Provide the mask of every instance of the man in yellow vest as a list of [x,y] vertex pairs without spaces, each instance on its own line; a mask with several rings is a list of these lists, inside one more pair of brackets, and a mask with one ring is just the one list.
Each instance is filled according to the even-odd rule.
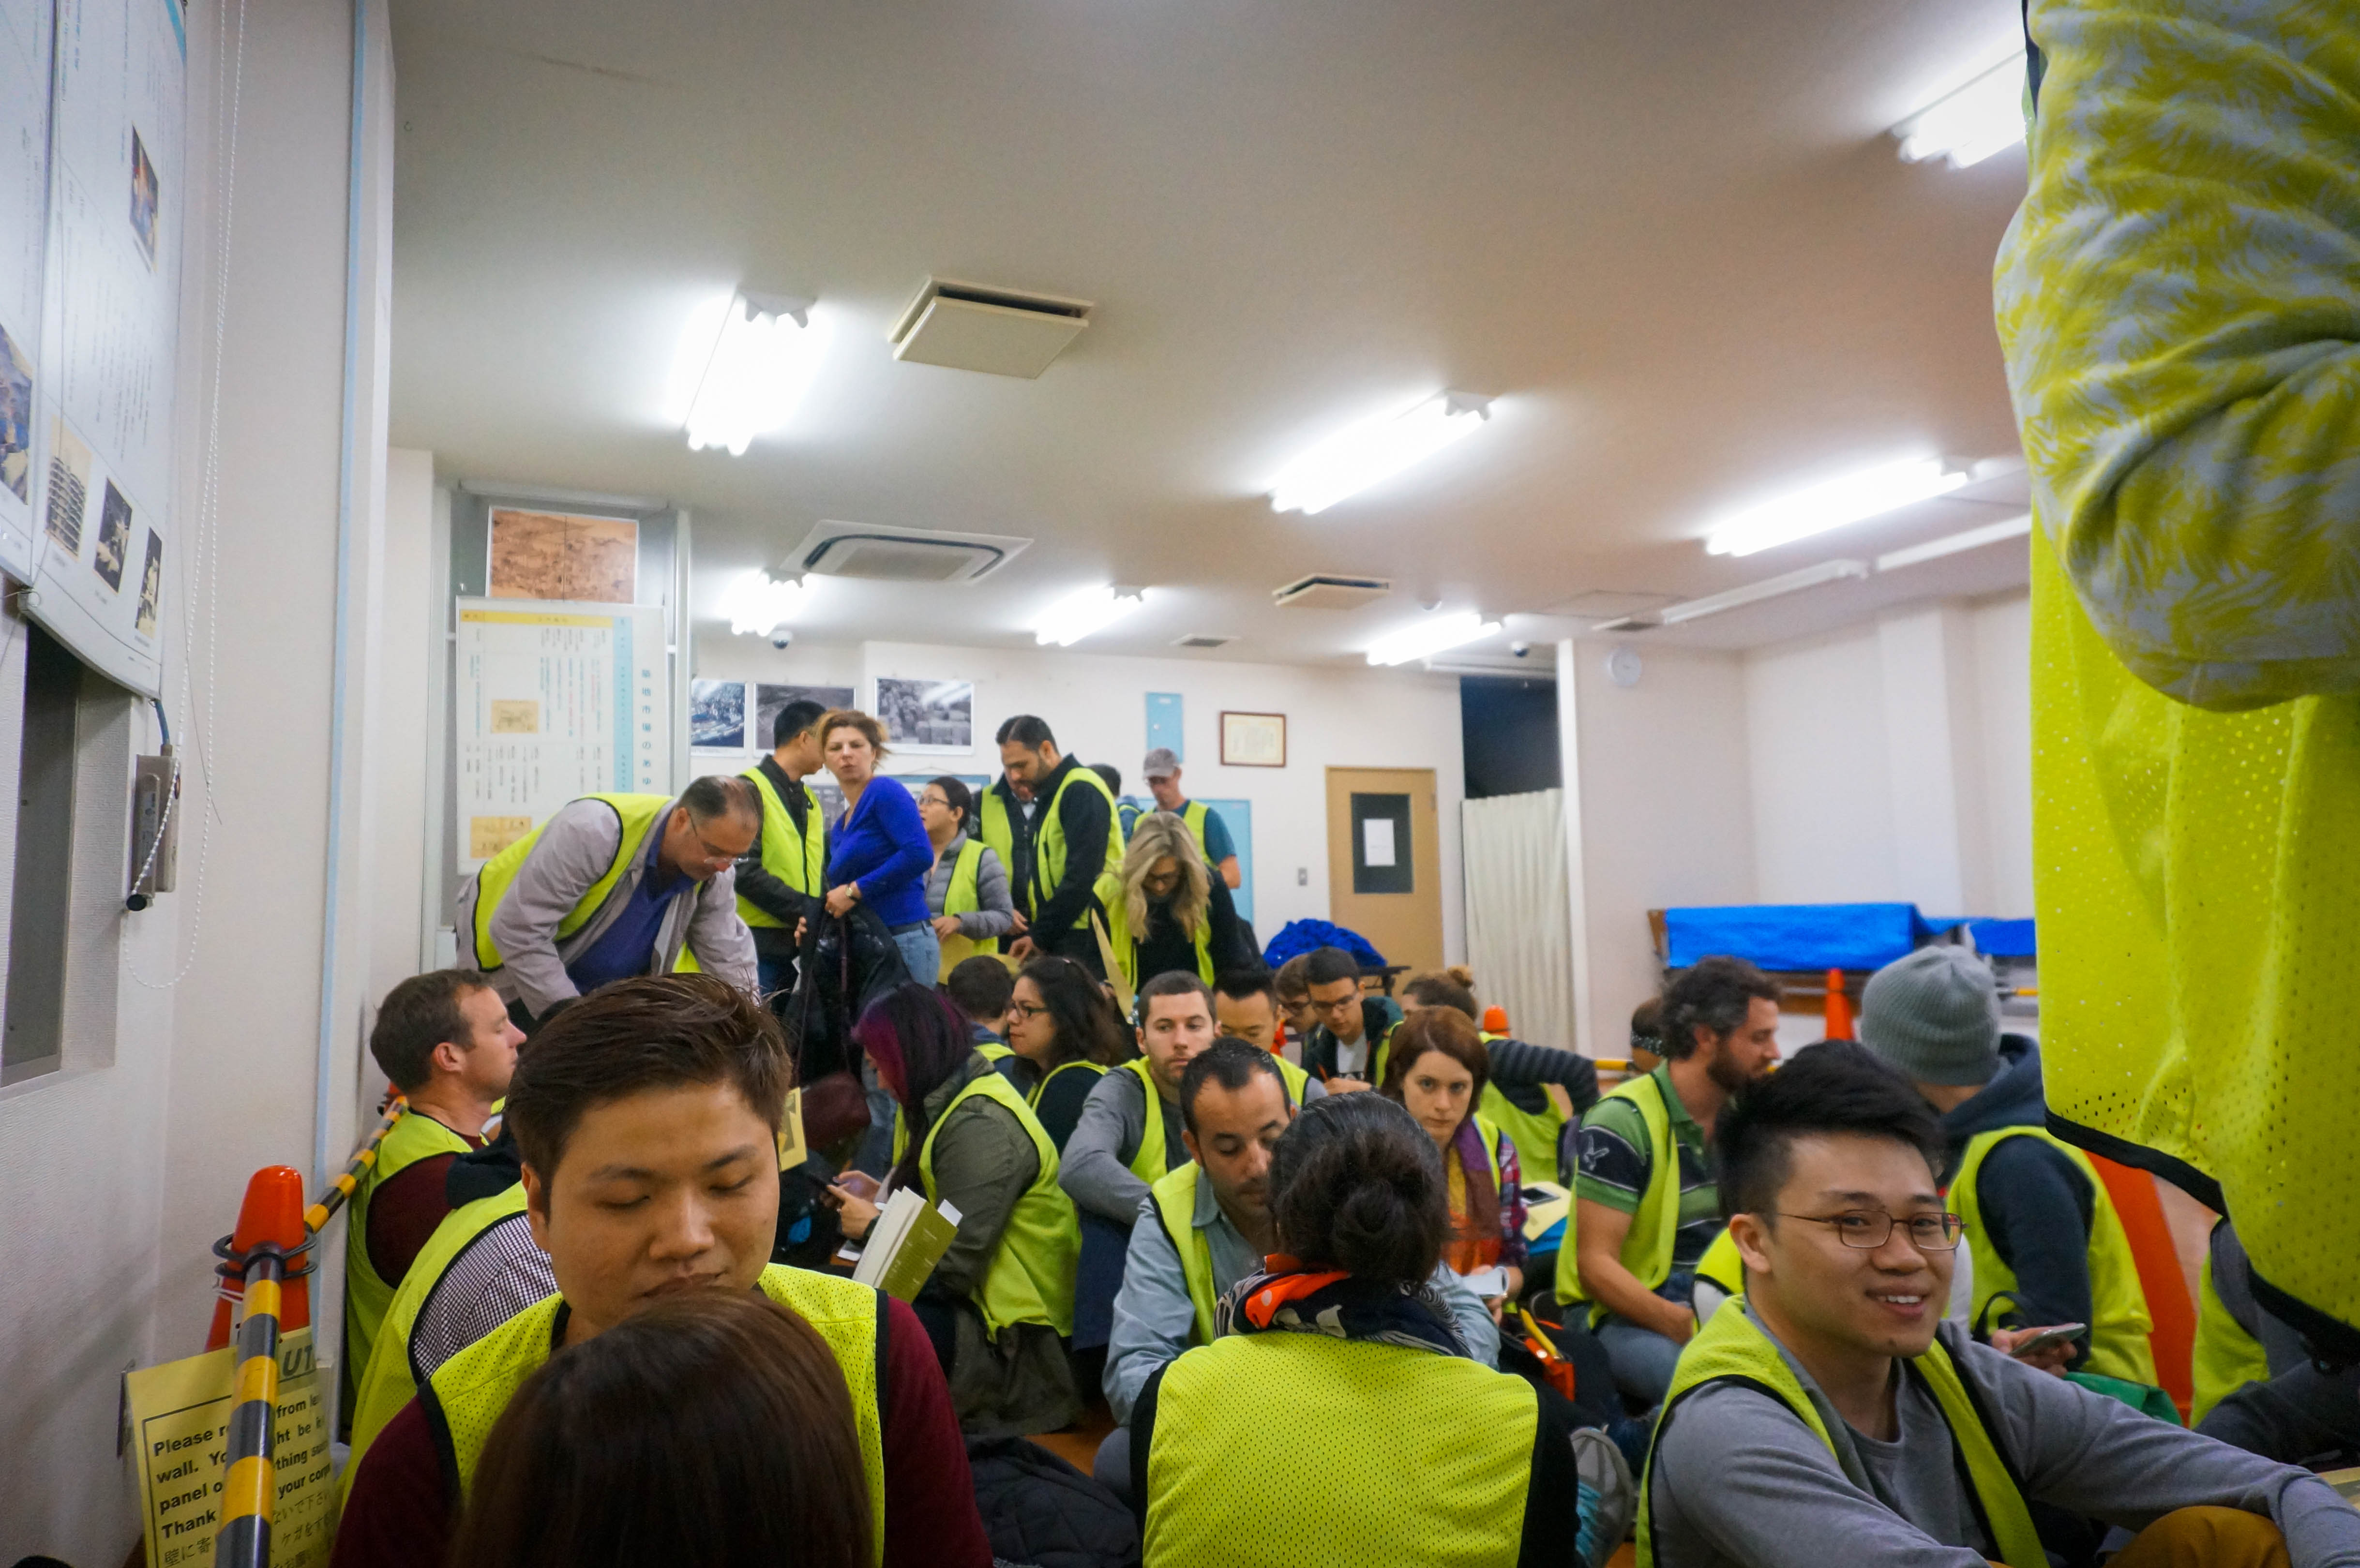
[[923,1326],[908,1305],[848,1279],[770,1264],[778,1220],[777,1133],[792,1072],[778,1023],[746,993],[698,974],[625,980],[566,1010],[533,1039],[513,1079],[505,1115],[521,1152],[527,1217],[559,1290],[444,1362],[377,1435],[354,1480],[334,1545],[334,1568],[413,1568],[447,1560],[447,1533],[466,1495],[485,1440],[513,1392],[559,1348],[585,1341],[652,1302],[686,1290],[760,1290],[805,1319],[829,1346],[846,1379],[884,1568],[916,1568],[945,1563],[985,1568],[991,1561],[944,1375]]
[[773,723],[773,751],[741,776],[751,782],[760,800],[761,822],[752,848],[738,864],[734,878],[739,911],[752,936],[762,993],[771,996],[791,988],[802,923],[823,903],[826,853],[825,814],[801,781],[823,768],[816,725],[826,710],[815,701],[797,700],[781,708]]
[[[985,795],[981,835],[1011,869],[1012,898],[1026,924],[1006,951],[1020,963],[1039,952],[1073,958],[1103,980],[1106,973],[1091,920],[1118,891],[1122,849],[1112,795],[1098,774],[1058,748],[1048,724],[1035,715],[1019,715],[1005,722],[998,733],[1004,777]],[[1018,833],[1013,813],[1020,813],[1025,831]]]
[[1207,866],[1218,872],[1230,889],[1240,888],[1242,881],[1241,868],[1232,838],[1218,813],[1203,804],[1189,800],[1179,787],[1182,771],[1177,757],[1169,747],[1155,747],[1145,755],[1142,770],[1159,811],[1177,816],[1187,825]]
[[463,885],[456,900],[462,960],[486,975],[528,1034],[554,1009],[615,979],[672,971],[686,952],[702,969],[753,995],[759,985],[754,944],[737,907],[735,866],[754,844],[763,815],[752,784],[741,778],[710,776],[694,780],[679,797],[606,793],[577,799],[493,858]]
[[1303,1040],[1301,1063],[1332,1092],[1362,1091],[1382,1083],[1388,1063],[1388,1041],[1404,1015],[1393,998],[1362,991],[1359,962],[1342,948],[1324,947],[1306,954],[1304,973],[1310,1015],[1316,1021]]
[[2158,1379],[2147,1336],[2152,1325],[2127,1238],[2103,1183],[2082,1153],[2047,1132],[2038,1047],[2024,1037],[2002,1034],[1997,985],[1987,966],[1961,947],[1928,945],[1878,970],[1864,988],[1859,1024],[1860,1041],[1909,1080],[1942,1119],[1950,1208],[1965,1219],[1974,1289],[1968,1322],[1974,1331],[2079,1323],[2088,1326],[2082,1337],[2037,1353],[2043,1366],[2080,1369],[2151,1385]]
[[380,1004],[368,1042],[372,1057],[408,1103],[408,1110],[379,1145],[375,1161],[355,1186],[348,1210],[343,1373],[345,1398],[340,1406],[349,1422],[353,1392],[372,1352],[380,1321],[416,1257],[452,1207],[445,1195],[445,1172],[454,1158],[484,1146],[483,1128],[509,1086],[522,1037],[496,992],[474,972],[445,969],[410,977],[396,985]]
[[2014,1359],[1942,1319],[1962,1227],[1937,1187],[1946,1141],[1931,1110],[1905,1080],[1856,1043],[1808,1047],[1779,1072],[1744,1091],[1719,1119],[1721,1191],[1743,1272],[1744,1295],[1722,1306],[1682,1353],[1655,1434],[1641,1499],[1638,1556],[1644,1568],[2047,1568],[2036,1502],[2143,1532],[2112,1560],[2114,1568],[2324,1566],[2360,1559],[2360,1516],[2311,1473],[2245,1454]]

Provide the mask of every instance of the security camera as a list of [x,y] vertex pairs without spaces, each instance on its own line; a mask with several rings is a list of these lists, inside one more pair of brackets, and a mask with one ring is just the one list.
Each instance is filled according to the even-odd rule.
[[773,631],[770,637],[770,644],[776,650],[786,650],[790,646],[792,639],[792,630],[781,627]]
[[1532,648],[1528,642],[1519,641],[1511,644],[1511,651],[1515,658],[1522,659],[1528,657]]

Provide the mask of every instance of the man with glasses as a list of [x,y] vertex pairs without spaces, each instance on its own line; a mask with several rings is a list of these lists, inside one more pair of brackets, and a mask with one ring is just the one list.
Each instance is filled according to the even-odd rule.
[[673,971],[685,951],[701,969],[751,995],[759,991],[756,949],[736,903],[735,866],[753,848],[763,820],[753,785],[742,778],[710,776],[696,779],[677,798],[639,794],[597,794],[575,800],[486,863],[463,887],[456,900],[463,961],[487,976],[519,1026],[530,1034],[554,1011],[612,980]]
[[1391,997],[1362,993],[1359,963],[1342,948],[1324,947],[1309,953],[1304,973],[1313,1024],[1302,1046],[1302,1065],[1323,1082],[1330,1093],[1365,1090],[1383,1081],[1390,1035],[1404,1015]]
[[1863,1048],[1848,1042],[1816,1045],[1739,1095],[1719,1118],[1721,1195],[1743,1269],[1744,1294],[1716,1313],[1682,1354],[1655,1433],[1640,1506],[1640,1560],[1653,1568],[1823,1568],[1831,1558],[1873,1568],[2046,1568],[2036,1503],[2141,1533],[2112,1559],[2114,1568],[2206,1563],[2310,1568],[2360,1560],[2360,1515],[2311,1474],[2233,1449],[2009,1357],[2032,1331],[1995,1334],[1988,1346],[1942,1319],[1963,1222],[1944,1208],[1937,1180],[1946,1144],[1932,1110],[1907,1082]]

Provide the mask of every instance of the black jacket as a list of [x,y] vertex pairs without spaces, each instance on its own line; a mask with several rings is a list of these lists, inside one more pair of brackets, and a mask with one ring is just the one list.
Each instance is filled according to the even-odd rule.
[[[1363,1037],[1371,1047],[1362,1073],[1372,1075],[1375,1071],[1375,1047],[1387,1039],[1404,1016],[1398,1004],[1387,996],[1364,993],[1361,999]],[[1301,1066],[1320,1079],[1338,1073],[1337,1059],[1338,1040],[1325,1024],[1314,1026],[1303,1041]]]
[[[2014,1311],[1995,1302],[1993,1326],[2027,1326],[2092,1322],[2092,1296],[2087,1257],[2096,1200],[2092,1185],[2070,1158],[2042,1139],[2005,1139],[1983,1160],[1976,1183],[1982,1216],[1991,1247],[2017,1276]],[[1976,1094],[1941,1116],[1950,1171],[1954,1174],[1969,1140],[1978,1134],[2015,1126],[2047,1126],[2038,1048],[2026,1036],[2003,1035],[2000,1044],[2003,1069]]]
[[[782,928],[749,927],[759,957],[776,959],[793,956],[794,928],[800,920],[821,913],[822,899],[788,886],[768,871],[762,864],[762,841],[759,831],[751,850],[737,865],[735,884],[738,895],[784,924]],[[782,802],[799,835],[808,832],[809,814],[816,805],[799,781],[788,779],[772,756],[763,757],[758,767]]]
[[[1032,888],[1033,909],[1030,918],[1035,931],[1054,936],[1073,928],[1095,904],[1094,883],[1106,868],[1107,844],[1112,822],[1110,801],[1099,789],[1079,787],[1065,790],[1056,808],[1065,844],[1065,862],[1060,882],[1053,888]],[[1070,754],[1034,789],[1034,798],[1043,802],[1054,800],[1068,774],[1083,766]],[[1037,859],[1037,833],[1034,847],[1027,860]]]

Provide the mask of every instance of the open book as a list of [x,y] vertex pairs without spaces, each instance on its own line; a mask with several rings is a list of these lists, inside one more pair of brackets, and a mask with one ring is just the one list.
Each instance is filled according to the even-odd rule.
[[870,1227],[854,1274],[854,1280],[878,1288],[901,1301],[912,1301],[955,1237],[960,1216],[958,1209],[946,1202],[930,1209],[915,1189],[902,1187],[889,1197]]

